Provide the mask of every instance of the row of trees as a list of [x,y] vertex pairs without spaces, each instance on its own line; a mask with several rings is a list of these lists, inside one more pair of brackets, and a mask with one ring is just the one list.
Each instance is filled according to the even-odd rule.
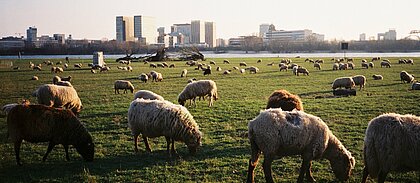
[[[119,43],[115,41],[105,41],[103,42],[87,42],[74,44],[74,43],[59,45],[60,44],[46,45],[41,48],[30,47],[2,50],[0,50],[0,55],[15,55],[20,52],[24,54],[91,54],[95,51],[103,51],[108,54],[123,54],[134,53],[138,54],[147,53],[153,53],[160,48],[156,46],[146,46],[138,43],[132,42]],[[227,50],[240,50],[248,52],[251,51],[255,52],[266,51],[277,53],[300,52],[340,52],[340,41],[322,41],[309,40],[305,42],[277,41],[272,41],[268,43],[263,43],[262,40],[254,37],[250,37],[248,38],[244,38],[243,44],[241,46],[217,48],[201,48],[200,51]],[[420,41],[414,40],[398,40],[394,41],[349,41],[349,51],[381,52],[401,52],[420,51]],[[177,51],[182,48],[169,48],[168,51]]]

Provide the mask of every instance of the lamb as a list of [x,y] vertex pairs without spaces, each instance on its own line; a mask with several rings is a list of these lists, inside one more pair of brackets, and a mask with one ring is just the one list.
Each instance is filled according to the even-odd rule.
[[183,69],[182,74],[181,72],[181,77],[186,77],[188,72],[187,69]]
[[414,82],[412,85],[412,90],[420,90],[420,83],[418,82]]
[[268,100],[268,102],[266,108],[266,109],[273,108],[280,108],[285,111],[291,111],[294,109],[301,111],[303,111],[303,105],[301,100],[298,95],[294,95],[290,93],[286,90],[281,90],[283,89],[279,90],[275,90],[271,95]]
[[338,70],[339,68],[339,64],[338,63],[334,63],[333,66],[333,70]]
[[139,80],[145,83],[147,83],[147,82],[149,78],[147,74],[143,73],[142,72],[139,76]]
[[81,110],[83,107],[80,99],[78,95],[76,90],[72,87],[54,85],[50,84],[45,84],[43,85],[42,85],[35,91],[32,94],[33,97],[37,97],[37,100],[39,104],[43,104],[47,106],[59,108],[63,107],[70,110],[77,115],[78,115]]
[[[136,99],[131,102],[128,112],[128,125],[134,138],[135,151],[138,152],[138,147],[137,143],[138,137],[141,134],[146,146],[146,151],[150,152],[152,151],[148,143],[148,137],[152,138],[161,136],[165,136],[167,143],[167,150],[170,156],[177,154],[174,145],[175,141],[181,141],[186,144],[190,153],[194,155],[201,144],[202,133],[199,130],[199,128],[193,117],[185,107],[178,105],[176,105],[168,101],[152,100]],[[169,146],[171,146],[171,150],[169,150]]]
[[400,78],[403,83],[407,82],[408,83],[412,83],[414,80],[414,76],[410,74],[405,71],[401,71],[400,74]]
[[382,69],[382,67],[391,68],[391,64],[390,63],[386,61],[383,61],[380,63],[381,67]]
[[318,69],[319,70],[321,70],[321,64],[319,63],[314,63],[314,67]]
[[355,75],[357,76],[353,76],[352,78],[355,84],[355,85],[359,85],[360,86],[360,90],[362,90],[366,84],[366,77],[362,75]]
[[381,75],[372,75],[372,78],[375,80],[383,80],[383,76]]
[[309,72],[306,68],[302,67],[298,67],[297,70],[296,75],[299,76],[299,73],[303,73],[305,76],[305,73],[308,77],[309,73]]
[[404,115],[392,113],[387,114],[383,114],[375,118],[370,121],[366,130],[364,141],[364,149],[363,153],[365,166],[363,172],[362,183],[366,182],[368,175],[372,178],[378,178],[378,182],[381,183],[385,182],[386,177],[389,172],[414,171],[420,171],[420,117],[408,114]]
[[374,63],[373,62],[369,62],[369,66],[370,68],[374,68]]
[[137,91],[134,95],[134,100],[138,98],[148,99],[153,100],[159,100],[164,101],[164,98],[161,96],[151,91],[147,90],[141,90]]
[[114,86],[115,94],[117,94],[118,93],[119,95],[119,91],[120,89],[124,89],[124,93],[127,93],[127,89],[129,89],[131,92],[132,94],[134,91],[134,87],[130,81],[124,80],[117,80],[114,82]]
[[243,66],[246,67],[248,65],[244,62],[240,62],[239,65],[239,66]]
[[7,119],[9,137],[14,144],[16,159],[17,164],[21,166],[22,164],[20,157],[20,147],[23,140],[33,143],[44,142],[49,142],[48,148],[46,153],[43,157],[42,161],[46,161],[48,155],[56,144],[62,144],[65,150],[66,160],[69,161],[68,146],[73,145],[85,161],[93,161],[94,157],[94,145],[91,136],[85,127],[81,123],[77,117],[69,110],[50,107],[42,105],[17,105],[10,110]]
[[251,147],[251,156],[249,163],[247,182],[254,182],[254,170],[258,162],[260,154],[264,154],[263,168],[266,182],[273,182],[271,166],[273,160],[279,158],[292,155],[300,155],[303,160],[299,175],[297,182],[303,182],[305,175],[309,182],[314,182],[315,180],[312,175],[311,170],[311,164],[313,160],[324,158],[329,160],[333,171],[337,179],[341,181],[346,181],[350,176],[351,172],[355,165],[355,160],[350,153],[330,130],[324,121],[318,117],[306,113],[302,111],[283,111],[278,108],[276,109],[268,109],[262,112],[254,119],[249,122],[248,127],[248,136]]
[[355,85],[354,81],[353,81],[352,77],[339,77],[341,78],[336,78],[333,83],[332,85],[332,89],[335,90],[335,89],[345,87],[343,88],[349,89],[353,88]]
[[209,106],[210,108],[213,104],[213,100],[217,100],[218,98],[217,87],[215,82],[211,80],[201,80],[187,84],[181,93],[179,94],[178,99],[178,103],[184,106],[186,100],[192,99],[194,106],[196,106],[195,98],[198,97],[204,97],[208,95],[209,97]]

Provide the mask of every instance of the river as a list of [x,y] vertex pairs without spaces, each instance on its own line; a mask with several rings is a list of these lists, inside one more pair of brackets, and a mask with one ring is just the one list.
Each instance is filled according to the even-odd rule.
[[[344,57],[344,54],[343,52],[339,53],[272,53],[268,52],[250,53],[246,53],[243,51],[230,51],[226,53],[217,54],[213,52],[207,51],[203,52],[205,58],[266,58],[271,57],[290,58],[294,58],[298,56],[302,58],[322,58],[326,57],[329,58],[333,57],[338,58]],[[403,58],[412,57],[420,57],[420,52],[400,52],[378,53],[356,52],[349,52],[345,54],[346,57],[385,57],[399,57]],[[21,58],[24,59],[63,59],[68,56],[71,59],[92,59],[93,55],[22,55]],[[106,55],[105,53],[104,57],[108,59],[115,59],[126,55]],[[0,59],[16,59],[19,57],[17,56],[0,56]],[[137,57],[144,55],[133,55]]]

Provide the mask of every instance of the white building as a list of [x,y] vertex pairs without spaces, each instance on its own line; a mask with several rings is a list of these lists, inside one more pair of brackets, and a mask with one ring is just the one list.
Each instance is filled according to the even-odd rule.
[[387,32],[383,33],[378,33],[377,41],[378,40],[396,40],[396,31],[395,29],[391,29]]
[[137,15],[138,16],[134,16],[134,36],[136,40],[146,44],[153,44],[157,43],[157,31],[156,26],[155,19],[156,18],[147,16]]
[[179,44],[189,44],[191,39],[190,40],[191,34],[191,24],[187,24],[187,23],[185,24],[175,24],[172,26],[171,27],[171,35],[177,37],[177,39],[176,43]]
[[270,24],[261,24],[259,28],[259,37],[264,37],[265,35],[265,33],[269,32],[269,30]]
[[195,44],[205,43],[205,26],[204,22],[203,22],[199,20],[192,20],[191,23],[191,38],[190,43]]
[[205,22],[205,41],[211,49],[212,48],[216,46],[216,30],[215,23],[213,22]]
[[366,41],[366,35],[367,34],[363,33],[359,35],[359,41]]
[[123,16],[117,16],[116,19],[116,39],[118,42],[131,41],[135,41],[134,36],[133,21],[133,17]]
[[283,30],[271,30],[265,33],[265,35],[263,38],[265,43],[272,41],[283,41],[302,42],[311,40],[318,41],[324,41],[324,35],[320,34],[313,33],[312,30],[305,29],[303,30],[293,30],[289,31]]
[[226,47],[227,45],[226,40],[221,38],[217,38],[219,39],[216,39],[216,47]]

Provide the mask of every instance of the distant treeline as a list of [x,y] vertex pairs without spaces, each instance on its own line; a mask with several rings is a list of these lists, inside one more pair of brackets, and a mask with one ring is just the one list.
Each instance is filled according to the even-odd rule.
[[[26,55],[49,55],[53,54],[74,55],[78,55],[91,54],[95,51],[102,51],[108,54],[124,54],[133,53],[138,54],[155,53],[158,47],[141,45],[137,43],[118,43],[111,41],[106,42],[81,44],[79,45],[70,44],[58,45],[47,45],[41,48],[28,47],[16,49],[0,49],[0,55],[16,55],[20,52]],[[315,52],[341,52],[340,41],[310,42],[302,42],[298,43],[294,42],[274,41],[266,44],[247,42],[242,46],[210,48],[200,48],[201,51],[222,51],[237,50],[254,52],[267,51],[275,53]],[[396,41],[350,41],[348,50],[351,51],[376,52],[413,52],[420,51],[420,41],[414,40],[398,40]],[[183,48],[169,48],[169,51],[176,51]]]

